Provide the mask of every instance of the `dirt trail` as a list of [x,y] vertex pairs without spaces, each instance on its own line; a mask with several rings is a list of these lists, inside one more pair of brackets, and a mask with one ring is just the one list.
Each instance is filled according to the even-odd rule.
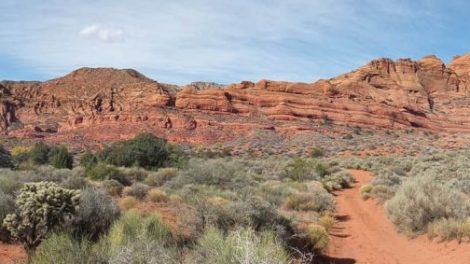
[[410,239],[403,235],[398,233],[393,225],[387,218],[382,206],[370,199],[364,202],[359,191],[360,187],[371,180],[372,174],[366,171],[352,170],[351,174],[357,179],[353,187],[337,193],[337,215],[338,221],[331,233],[331,243],[328,254],[328,263],[345,264],[355,263],[360,264],[470,264],[470,243],[457,244],[457,242],[443,243],[432,242],[425,236],[414,239]]
[[25,263],[26,261],[26,254],[22,246],[20,245],[16,245],[4,244],[0,242],[0,264],[8,264]]

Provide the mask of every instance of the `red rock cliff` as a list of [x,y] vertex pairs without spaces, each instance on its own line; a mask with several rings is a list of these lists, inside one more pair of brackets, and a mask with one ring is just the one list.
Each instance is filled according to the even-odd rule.
[[389,129],[411,127],[420,127],[438,131],[470,131],[470,54],[455,58],[448,66],[435,56],[428,56],[418,61],[381,59],[375,60],[356,70],[328,80],[322,80],[312,83],[298,83],[263,80],[256,83],[247,81],[226,86],[201,82],[182,87],[158,83],[133,70],[120,70],[105,68],[82,68],[63,77],[42,83],[34,82],[4,82],[0,89],[0,130],[8,134],[26,137],[30,136],[55,137],[59,141],[72,138],[87,140],[111,140],[128,137],[142,130],[149,130],[174,140],[201,142],[241,136],[252,129],[259,128],[285,131],[300,129],[308,129],[313,121],[327,119],[335,123],[367,126]]

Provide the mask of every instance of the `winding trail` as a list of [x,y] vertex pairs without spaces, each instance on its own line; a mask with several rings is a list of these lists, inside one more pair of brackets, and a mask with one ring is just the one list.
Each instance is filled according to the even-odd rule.
[[382,206],[371,199],[364,201],[361,196],[359,190],[361,186],[371,181],[373,175],[369,172],[358,170],[350,170],[356,181],[352,188],[346,189],[336,193],[337,197],[337,216],[338,222],[331,232],[331,244],[328,252],[327,263],[344,264],[350,264],[354,263],[361,264],[470,264],[470,243],[463,243],[459,244],[455,241],[446,243],[439,243],[431,241],[425,235],[411,240],[403,234],[399,234],[393,225],[387,218]]

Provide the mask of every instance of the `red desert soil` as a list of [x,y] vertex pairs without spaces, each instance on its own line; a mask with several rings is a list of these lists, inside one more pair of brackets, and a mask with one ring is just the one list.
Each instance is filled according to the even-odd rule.
[[14,245],[4,244],[0,242],[0,262],[1,264],[5,264],[24,263],[26,260],[26,254],[22,246],[20,245]]
[[470,264],[470,243],[464,243],[458,244],[457,242],[439,243],[431,241],[425,235],[411,240],[403,234],[399,234],[393,225],[387,218],[382,206],[371,199],[364,201],[360,194],[359,188],[372,179],[372,173],[359,170],[350,171],[357,181],[353,187],[337,193],[337,215],[338,221],[331,234],[331,243],[328,253],[328,263],[349,264],[355,263],[360,264],[440,264],[444,263],[461,264]]

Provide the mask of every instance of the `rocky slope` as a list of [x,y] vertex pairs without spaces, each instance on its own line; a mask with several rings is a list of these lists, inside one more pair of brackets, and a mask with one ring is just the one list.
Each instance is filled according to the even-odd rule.
[[19,137],[45,137],[52,140],[77,142],[81,144],[127,138],[143,130],[150,131],[173,140],[197,143],[212,142],[240,137],[256,129],[267,129],[289,134],[298,131],[317,131],[320,123],[329,122],[340,124],[367,126],[374,128],[392,129],[419,127],[436,131],[456,132],[470,131],[470,53],[456,58],[447,66],[435,56],[428,56],[418,61],[403,59],[395,61],[384,59],[375,60],[356,70],[328,80],[322,80],[312,83],[298,83],[263,80],[256,83],[246,81],[225,86],[213,83],[196,82],[183,87],[158,83],[133,70],[120,70],[108,68],[82,68],[63,77],[45,82],[15,82],[5,81],[0,83],[0,132]]

